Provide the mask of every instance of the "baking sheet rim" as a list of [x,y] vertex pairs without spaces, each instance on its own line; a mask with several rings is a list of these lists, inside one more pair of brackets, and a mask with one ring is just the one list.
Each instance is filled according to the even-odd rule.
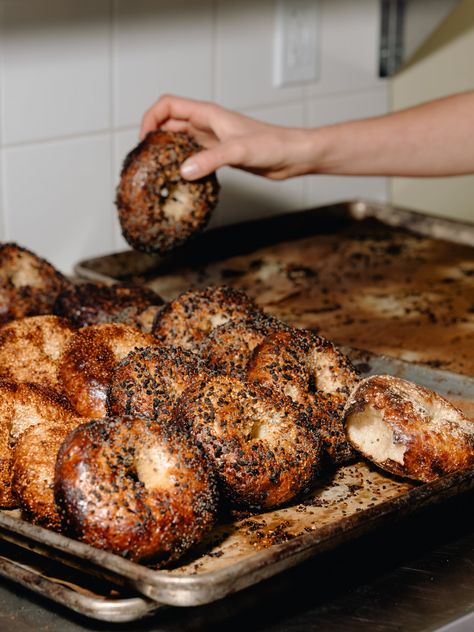
[[[354,198],[303,210],[284,213],[273,217],[281,219],[288,219],[302,213],[320,213],[343,209],[353,220],[361,221],[365,219],[373,218],[392,228],[403,228],[411,232],[431,238],[443,240],[474,247],[474,223],[440,216],[434,216],[408,208],[362,198]],[[111,252],[78,261],[74,267],[74,274],[85,280],[108,283],[116,283],[121,278],[93,270],[98,262],[118,256],[133,256],[144,257],[151,260],[155,255],[130,249]],[[217,240],[222,230],[230,230],[235,226],[248,225],[250,231],[252,227],[267,222],[270,217],[263,217],[209,229],[202,234],[207,237],[214,236]],[[161,276],[157,268],[157,277]]]
[[150,600],[145,597],[131,597],[112,599],[84,595],[77,591],[66,587],[22,564],[17,564],[12,560],[0,555],[0,575],[11,581],[16,583],[73,611],[97,620],[118,623],[124,623],[142,618],[158,610],[162,605],[154,600]]
[[[435,481],[417,486],[407,492],[338,521],[333,525],[328,525],[312,533],[305,533],[290,540],[253,553],[224,568],[198,574],[177,575],[165,570],[154,570],[129,561],[111,553],[97,549],[88,545],[0,512],[0,527],[29,539],[113,572],[125,578],[144,595],[161,603],[172,606],[194,606],[209,603],[271,576],[309,557],[337,546],[344,537],[354,533],[358,535],[372,530],[394,513],[400,517],[410,515],[427,506],[468,490],[474,487],[474,467],[454,472]],[[259,573],[258,578],[253,577],[255,573]]]

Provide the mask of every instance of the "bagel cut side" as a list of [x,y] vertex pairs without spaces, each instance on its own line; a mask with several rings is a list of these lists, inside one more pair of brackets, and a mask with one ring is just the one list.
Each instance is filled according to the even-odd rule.
[[375,375],[362,380],[352,393],[345,407],[346,434],[353,447],[376,465],[393,474],[423,482],[429,482],[454,471],[474,465],[474,423],[442,396],[426,388],[396,377],[385,375]]

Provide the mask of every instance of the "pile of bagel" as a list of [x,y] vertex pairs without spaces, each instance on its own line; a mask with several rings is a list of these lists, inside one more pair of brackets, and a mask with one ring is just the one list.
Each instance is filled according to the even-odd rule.
[[440,396],[424,388],[390,376],[374,376],[361,381],[350,360],[329,341],[307,330],[296,329],[263,313],[243,292],[225,287],[191,289],[165,305],[155,293],[140,287],[71,283],[49,263],[15,244],[0,245],[0,507],[22,509],[24,518],[136,561],[165,565],[173,561],[202,539],[218,518],[223,505],[261,512],[290,502],[310,490],[320,475],[362,456],[395,475],[425,482],[474,463],[474,431],[472,422]]

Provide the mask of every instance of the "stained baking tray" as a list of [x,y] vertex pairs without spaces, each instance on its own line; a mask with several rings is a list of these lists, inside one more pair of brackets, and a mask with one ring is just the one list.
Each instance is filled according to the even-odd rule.
[[[193,606],[209,603],[259,582],[318,554],[336,547],[376,528],[468,490],[474,488],[474,468],[459,471],[428,484],[418,485],[388,475],[361,461],[342,468],[319,482],[311,493],[296,504],[262,514],[241,516],[216,527],[202,546],[176,567],[168,570],[158,570],[138,564],[28,523],[12,511],[0,511],[0,539],[3,543],[0,558],[0,574],[90,617],[111,621],[127,621],[143,617],[165,604],[171,606]],[[474,379],[363,352],[350,351],[352,359],[364,375],[386,372],[406,378],[436,389],[467,410],[474,405]]]
[[[167,606],[193,606],[212,602],[256,583],[313,556],[341,545],[384,524],[474,488],[474,468],[459,471],[430,484],[418,485],[388,475],[362,461],[342,468],[318,482],[313,491],[296,504],[261,514],[236,516],[215,528],[204,543],[173,568],[164,571],[143,566],[25,522],[16,512],[0,511],[0,574],[90,617],[111,621],[134,620]],[[419,253],[424,238],[444,241],[443,258],[424,271],[423,281],[430,289],[430,273],[440,275],[441,299],[456,292],[466,294],[474,275],[474,225],[425,216],[409,210],[359,200],[208,231],[167,258],[127,251],[83,261],[76,266],[76,273],[83,278],[106,281],[129,280],[148,284],[168,299],[189,286],[223,281],[251,292],[265,309],[299,326],[334,327],[348,347],[344,348],[364,375],[387,372],[435,389],[474,417],[474,379],[458,373],[468,373],[473,327],[465,314],[449,315],[449,334],[456,339],[457,354],[447,344],[444,361],[433,361],[433,356],[418,356],[410,346],[415,340],[389,347],[389,357],[379,351],[355,351],[358,335],[342,337],[341,318],[328,319],[328,314],[340,315],[337,309],[330,312],[331,300],[327,298],[332,288],[322,287],[325,302],[320,310],[307,302],[311,292],[319,293],[319,287],[311,285],[321,271],[313,269],[303,250],[309,236],[362,235],[360,228],[375,236],[376,251],[395,252],[401,247],[397,235],[418,235],[421,241],[412,241],[417,254],[409,263],[422,268],[423,258]],[[423,344],[440,345],[440,333],[434,330],[438,316],[434,307],[420,306],[414,337],[425,334]],[[361,267],[374,278],[380,271],[369,270],[369,258],[360,248],[352,249],[353,268]],[[279,259],[283,250],[271,251],[280,242],[291,243],[304,264]],[[388,341],[393,336],[387,321],[379,314],[372,321],[367,320],[367,330],[377,326]],[[464,276],[460,284],[451,269],[457,246]],[[441,370],[406,362],[394,355],[456,370]],[[379,227],[396,236],[392,241],[381,242]],[[407,325],[414,308],[411,303],[402,326]],[[392,291],[383,278],[380,282],[384,292]],[[474,306],[474,292],[467,298]],[[405,287],[397,290],[408,295]],[[412,294],[421,294],[416,287]]]

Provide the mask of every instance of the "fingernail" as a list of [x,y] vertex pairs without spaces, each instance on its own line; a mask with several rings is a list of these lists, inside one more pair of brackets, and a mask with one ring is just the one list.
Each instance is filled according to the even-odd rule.
[[182,164],[180,169],[181,175],[185,178],[189,178],[195,175],[198,171],[198,167],[196,163],[192,160],[188,159]]

